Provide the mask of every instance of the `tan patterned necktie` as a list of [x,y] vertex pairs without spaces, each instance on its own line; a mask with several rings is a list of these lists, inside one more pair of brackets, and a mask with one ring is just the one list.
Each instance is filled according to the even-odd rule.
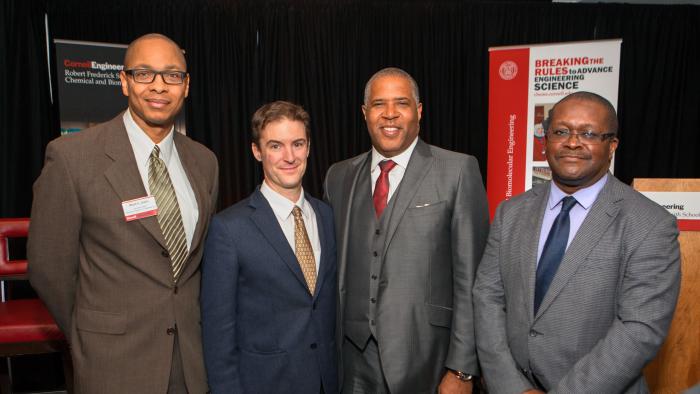
[[301,210],[298,206],[294,206],[292,213],[295,221],[295,254],[297,258],[308,286],[310,293],[314,294],[317,277],[316,266],[314,254],[305,226]]
[[160,149],[156,144],[149,158],[149,168],[148,177],[150,192],[155,198],[158,209],[157,219],[165,239],[171,262],[174,283],[178,281],[188,253],[188,248],[183,224],[180,210],[172,182],[169,176],[167,168],[163,160],[159,158]]

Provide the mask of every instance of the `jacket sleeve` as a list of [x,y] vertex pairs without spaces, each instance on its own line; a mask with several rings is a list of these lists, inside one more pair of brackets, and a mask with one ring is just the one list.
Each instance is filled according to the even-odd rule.
[[236,316],[238,273],[238,255],[233,240],[220,216],[215,216],[211,223],[205,245],[202,267],[201,303],[203,352],[209,385],[212,393],[242,393],[239,372],[239,354],[236,341]]
[[453,318],[450,344],[445,367],[476,375],[479,374],[476,352],[472,291],[477,267],[482,254],[488,233],[488,211],[486,195],[476,159],[471,156],[464,160],[460,171],[451,223],[451,235],[453,278]]
[[508,342],[506,328],[506,304],[504,284],[501,275],[500,260],[501,250],[503,203],[498,208],[489,233],[487,245],[478,269],[474,291],[475,324],[478,353],[479,359],[490,394],[521,393],[534,387],[521,373],[513,357]]
[[27,250],[29,278],[30,282],[53,316],[61,330],[69,337],[72,321],[79,261],[81,223],[82,219],[79,197],[75,183],[75,174],[71,173],[61,148],[60,139],[49,144],[46,153],[45,164],[41,173],[34,185],[34,193]]

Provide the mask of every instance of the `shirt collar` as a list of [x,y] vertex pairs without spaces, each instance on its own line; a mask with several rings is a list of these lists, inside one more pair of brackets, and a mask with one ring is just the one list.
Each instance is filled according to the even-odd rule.
[[[123,119],[127,133],[133,148],[136,159],[139,163],[148,163],[150,156],[155,144],[145,132],[135,122],[131,114],[131,110],[127,109],[123,115]],[[174,147],[174,125],[166,136],[158,145],[160,149],[160,157],[166,164],[170,160]]]
[[407,166],[413,151],[418,141],[418,137],[416,137],[409,147],[400,154],[390,158],[386,158],[378,152],[373,145],[372,150],[371,173],[378,169],[378,164],[382,161],[390,159],[405,170]]
[[[603,188],[609,175],[607,173],[592,185],[577,191],[572,195],[584,209],[588,210],[595,201],[598,195]],[[553,180],[550,184],[550,194],[548,202],[548,208],[551,210],[555,208],[567,194],[557,187]]]
[[285,221],[291,216],[293,208],[298,205],[302,211],[302,215],[306,221],[310,220],[311,214],[309,210],[311,209],[310,205],[306,200],[304,191],[302,187],[299,199],[294,203],[268,186],[266,181],[263,181],[260,187],[260,191],[267,200],[271,207],[276,217],[281,221]]

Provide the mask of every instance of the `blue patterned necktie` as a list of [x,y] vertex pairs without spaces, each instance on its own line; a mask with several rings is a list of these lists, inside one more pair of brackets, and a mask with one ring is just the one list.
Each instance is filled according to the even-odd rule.
[[568,196],[562,199],[562,207],[560,212],[556,218],[546,240],[536,272],[536,281],[534,305],[534,312],[536,314],[564,256],[569,236],[570,228],[570,222],[569,213],[578,201],[573,196]]

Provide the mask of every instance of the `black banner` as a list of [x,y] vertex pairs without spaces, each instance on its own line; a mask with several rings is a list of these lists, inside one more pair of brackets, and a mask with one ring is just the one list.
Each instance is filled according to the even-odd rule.
[[127,99],[122,93],[119,72],[124,68],[122,64],[127,45],[63,40],[55,39],[57,61],[56,62],[58,86],[58,92],[62,134],[81,130],[94,124],[103,122],[112,118],[127,107]]

